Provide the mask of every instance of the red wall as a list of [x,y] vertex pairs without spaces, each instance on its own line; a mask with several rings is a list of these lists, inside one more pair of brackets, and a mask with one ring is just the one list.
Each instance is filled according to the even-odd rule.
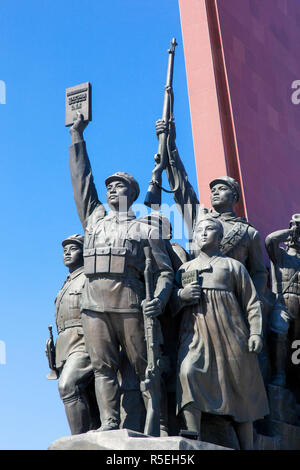
[[185,57],[193,136],[200,201],[206,206],[210,205],[208,183],[216,177],[227,173],[221,125],[215,79],[213,58],[211,52],[210,36],[207,20],[205,2],[201,0],[179,0]]
[[[213,173],[224,174],[224,164],[228,175],[234,176],[238,173],[243,186],[245,211],[250,222],[259,229],[263,237],[273,230],[286,227],[292,214],[300,211],[300,106],[292,105],[291,96],[293,91],[290,86],[294,80],[300,79],[300,0],[294,0],[183,0],[179,0],[184,43],[194,142],[201,202],[208,203],[208,184]],[[207,136],[199,137],[203,130],[203,123],[206,119],[211,129],[210,136],[211,142],[215,137],[218,144],[209,148]],[[210,97],[214,107],[200,97],[206,93],[206,88],[217,97],[217,102]],[[221,38],[221,47],[212,34],[212,27],[219,30]],[[217,6],[217,17],[213,17],[210,10]],[[213,65],[214,77],[207,75]],[[227,92],[229,99],[223,103],[222,98]],[[211,171],[207,171],[208,161],[212,161]],[[220,132],[222,137],[223,155],[220,146]],[[204,77],[200,76],[199,69],[204,70]],[[217,53],[218,61],[211,60]],[[223,84],[219,77],[223,74]],[[206,45],[210,42],[210,51]],[[210,79],[213,83],[206,84]]]

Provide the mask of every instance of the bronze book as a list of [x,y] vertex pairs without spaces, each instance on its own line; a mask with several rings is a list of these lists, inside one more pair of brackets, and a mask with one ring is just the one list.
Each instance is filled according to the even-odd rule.
[[65,126],[71,126],[78,117],[78,112],[83,115],[83,121],[92,121],[91,94],[91,84],[88,82],[86,82],[72,87],[67,88],[65,92]]

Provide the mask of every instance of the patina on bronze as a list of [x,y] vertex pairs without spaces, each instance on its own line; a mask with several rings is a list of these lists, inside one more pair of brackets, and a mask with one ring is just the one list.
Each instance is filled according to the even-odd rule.
[[92,121],[92,111],[91,100],[92,96],[91,91],[91,84],[88,82],[86,82],[72,87],[67,88],[65,92],[65,126],[71,126],[75,121],[77,119],[78,113],[82,114],[84,121]]

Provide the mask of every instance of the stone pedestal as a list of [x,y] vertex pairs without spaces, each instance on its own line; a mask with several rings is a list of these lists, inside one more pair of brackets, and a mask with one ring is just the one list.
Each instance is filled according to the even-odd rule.
[[255,437],[255,449],[260,450],[300,450],[300,429],[298,417],[299,412],[294,395],[291,391],[285,388],[269,384],[267,387],[267,392],[269,400],[270,414],[262,420],[255,422],[255,429],[257,433]]
[[257,439],[255,442],[255,449],[262,450],[300,450],[300,427],[289,424],[283,422],[270,419],[265,419],[257,423],[257,429],[258,433]]
[[232,450],[218,445],[205,442],[188,439],[180,437],[152,437],[133,431],[126,429],[106,431],[105,432],[93,431],[83,434],[59,438],[50,445],[49,450],[104,450],[108,451],[113,450],[134,450],[138,451],[143,450],[155,451],[160,450],[168,450],[172,451],[183,450]]

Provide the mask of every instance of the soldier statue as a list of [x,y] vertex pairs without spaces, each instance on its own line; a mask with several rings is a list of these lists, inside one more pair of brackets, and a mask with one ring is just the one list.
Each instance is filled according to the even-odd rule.
[[59,379],[58,383],[59,393],[64,405],[66,414],[70,428],[72,434],[80,434],[99,427],[100,423],[98,411],[94,393],[94,375],[90,359],[86,349],[81,317],[80,306],[83,287],[85,283],[85,276],[83,270],[83,236],[76,234],[67,238],[62,242],[63,250],[63,262],[69,270],[69,274],[55,300],[55,313],[58,335],[55,347],[55,365]]
[[[274,308],[271,313],[269,327],[270,332],[269,337],[269,343],[271,362],[271,384],[281,387],[285,387],[286,383],[286,371],[289,363],[292,369],[291,360],[287,361],[287,352],[289,344],[294,340],[300,338],[300,214],[294,214],[290,223],[290,228],[276,231],[268,235],[265,242],[266,246],[271,262],[272,284],[273,290],[276,294],[276,300]],[[296,388],[299,389],[299,380]],[[282,247],[281,244],[285,244],[285,248]],[[298,381],[299,377],[297,373]]]
[[[99,201],[93,178],[90,164],[83,135],[87,123],[80,114],[70,129],[72,145],[70,147],[70,171],[77,211],[85,231],[84,250],[84,271],[87,279],[82,292],[82,319],[87,348],[95,375],[95,390],[101,417],[101,431],[118,429],[120,425],[120,389],[117,378],[120,358],[119,347],[121,346],[140,381],[144,380],[147,362],[143,315],[158,316],[163,312],[172,289],[174,273],[163,240],[159,237],[156,229],[144,223],[139,222],[131,208],[139,193],[139,185],[132,175],[124,172],[117,172],[105,180],[107,200],[110,210],[107,215],[103,204]],[[145,301],[145,285],[144,280],[145,258],[144,249],[147,245],[152,249],[153,265],[155,284],[154,299]],[[143,395],[146,404],[149,396],[146,390]]]
[[260,303],[254,286],[248,273],[243,264],[234,259],[223,255],[220,250],[223,233],[223,226],[219,218],[208,216],[197,221],[194,227],[195,241],[200,249],[198,256],[182,265],[176,275],[177,287],[172,295],[173,313],[181,312],[182,317],[178,355],[177,410],[184,423],[184,427],[189,431],[200,434],[202,412],[231,417],[238,437],[241,449],[253,449],[253,421],[263,418],[269,411],[267,398],[256,354],[260,352],[262,345],[262,317]]

